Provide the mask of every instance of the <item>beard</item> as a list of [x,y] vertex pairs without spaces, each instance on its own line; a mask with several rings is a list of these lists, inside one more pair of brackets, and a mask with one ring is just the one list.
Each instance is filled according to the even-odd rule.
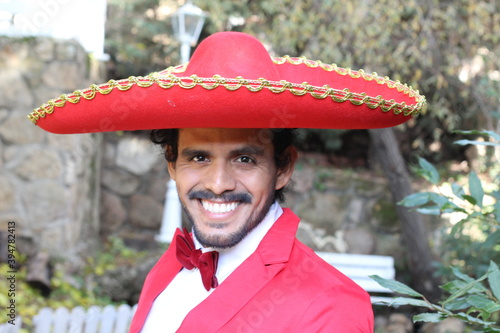
[[[225,249],[233,247],[242,241],[256,226],[260,224],[267,214],[274,201],[274,196],[270,195],[261,209],[252,213],[244,224],[237,230],[231,233],[224,235],[212,235],[202,232],[197,226],[192,216],[184,204],[182,205],[191,226],[192,226],[194,235],[201,244],[206,247],[210,247],[218,249]],[[210,199],[221,199],[225,201],[237,201],[241,204],[251,204],[252,200],[250,193],[226,193],[218,195],[210,191],[193,191],[188,194],[189,200]],[[212,226],[217,228],[217,224]]]

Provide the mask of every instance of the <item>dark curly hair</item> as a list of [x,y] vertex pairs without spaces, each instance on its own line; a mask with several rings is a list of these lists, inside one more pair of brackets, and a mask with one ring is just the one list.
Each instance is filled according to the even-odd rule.
[[[271,129],[271,138],[274,148],[274,160],[278,169],[286,169],[292,161],[291,155],[287,152],[287,148],[295,144],[297,134],[295,129]],[[179,129],[157,129],[151,131],[150,140],[154,143],[160,145],[164,150],[164,156],[168,162],[176,162],[178,155],[178,149]],[[282,203],[285,199],[284,193],[285,195],[286,188],[285,187],[275,191],[275,200],[276,200]]]

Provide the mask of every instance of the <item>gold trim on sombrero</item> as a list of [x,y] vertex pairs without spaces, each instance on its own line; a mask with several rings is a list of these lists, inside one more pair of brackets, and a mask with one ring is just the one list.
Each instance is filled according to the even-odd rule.
[[386,76],[384,77],[379,76],[376,72],[369,74],[365,73],[363,69],[355,71],[349,68],[344,68],[340,67],[335,64],[326,64],[319,60],[314,61],[310,60],[305,57],[291,57],[287,55],[282,57],[276,57],[272,58],[273,62],[280,65],[287,62],[295,65],[299,65],[303,64],[311,68],[316,68],[318,67],[326,71],[334,71],[338,74],[344,76],[348,75],[352,78],[357,79],[361,78],[369,82],[374,80],[379,84],[383,85],[384,84],[391,88],[396,88],[399,92],[403,92],[411,97],[417,97],[420,103],[420,98],[423,98],[425,103],[425,98],[419,95],[419,92],[414,90],[406,84],[403,84],[399,81],[395,81]]
[[310,67],[319,67],[326,71],[334,71],[340,75],[348,75],[355,79],[363,79],[367,81],[375,81],[379,84],[384,85],[415,98],[417,102],[414,106],[403,103],[396,103],[393,99],[386,101],[380,96],[373,97],[363,93],[357,93],[351,92],[347,89],[340,90],[332,88],[328,85],[320,87],[311,85],[306,82],[298,84],[283,80],[279,81],[269,81],[263,78],[255,80],[249,80],[239,76],[235,78],[224,78],[219,75],[215,75],[211,78],[201,78],[195,75],[184,77],[176,76],[171,73],[182,74],[185,70],[187,64],[168,68],[160,73],[153,73],[145,77],[131,77],[121,80],[111,80],[104,84],[91,86],[84,90],[77,90],[70,94],[63,94],[59,98],[51,100],[29,113],[28,117],[35,125],[40,118],[54,112],[55,107],[63,107],[67,102],[77,104],[81,99],[90,100],[94,99],[98,93],[104,95],[108,94],[115,89],[122,91],[130,90],[135,84],[139,87],[146,88],[156,84],[163,89],[169,89],[175,86],[186,89],[191,89],[197,86],[210,90],[222,86],[231,91],[237,90],[244,87],[253,92],[259,92],[265,88],[274,93],[281,93],[287,90],[298,97],[308,94],[317,99],[324,99],[330,96],[334,102],[342,103],[348,101],[355,105],[365,105],[373,110],[380,107],[383,112],[393,111],[396,115],[402,113],[406,116],[416,116],[426,104],[425,97],[405,84],[391,80],[387,77],[380,77],[375,73],[367,74],[362,70],[356,71],[339,67],[334,64],[330,65],[317,61],[311,61],[304,57],[294,58],[286,56],[272,59],[278,65],[288,62],[295,65],[305,64]]

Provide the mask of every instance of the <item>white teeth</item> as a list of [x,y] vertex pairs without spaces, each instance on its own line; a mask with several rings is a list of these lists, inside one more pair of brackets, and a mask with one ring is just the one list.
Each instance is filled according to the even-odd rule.
[[219,214],[223,213],[227,213],[234,210],[240,204],[236,202],[228,203],[215,203],[203,200],[202,199],[202,204],[205,210],[206,210],[212,213]]

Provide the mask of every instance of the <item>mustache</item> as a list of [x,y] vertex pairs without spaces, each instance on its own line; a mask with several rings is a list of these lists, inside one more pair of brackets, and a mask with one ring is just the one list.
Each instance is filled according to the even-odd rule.
[[250,194],[243,192],[237,193],[239,192],[225,192],[219,195],[209,190],[193,190],[188,193],[188,198],[192,200],[194,199],[207,200],[218,200],[222,201],[231,202],[252,203],[252,199]]

